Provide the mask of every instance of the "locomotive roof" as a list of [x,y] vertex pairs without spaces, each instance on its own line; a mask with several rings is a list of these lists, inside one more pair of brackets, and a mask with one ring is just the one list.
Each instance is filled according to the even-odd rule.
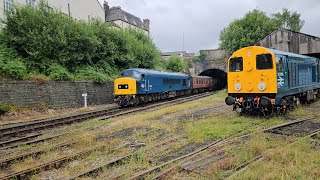
[[133,70],[143,74],[155,74],[162,75],[177,76],[189,76],[186,74],[182,73],[166,72],[159,71],[146,69],[138,68],[129,68],[131,69],[127,69],[123,71]]
[[309,56],[297,54],[288,52],[281,51],[270,48],[268,48],[270,51],[276,54],[285,55],[294,57],[303,58],[309,58],[316,59],[316,58]]

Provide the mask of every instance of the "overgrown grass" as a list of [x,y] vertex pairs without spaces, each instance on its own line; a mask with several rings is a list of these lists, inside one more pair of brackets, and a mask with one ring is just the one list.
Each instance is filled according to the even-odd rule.
[[307,117],[311,115],[313,115],[304,107],[300,107],[296,109],[295,109],[288,114],[290,117],[299,118]]
[[228,137],[232,135],[238,135],[260,130],[265,127],[269,127],[276,124],[283,122],[283,120],[276,118],[272,118],[268,120],[264,119],[254,118],[243,117],[236,114],[233,114],[226,117],[221,117],[209,119],[203,119],[196,121],[189,122],[186,126],[186,130],[190,138],[198,142],[203,142],[209,139],[219,139]]
[[234,179],[268,179],[276,177],[280,179],[318,179],[320,176],[320,148],[314,148],[312,144],[310,138],[305,138],[298,141],[291,145],[285,146],[283,149],[281,145],[280,148],[276,148],[272,152],[267,154],[263,161],[260,161],[249,166],[244,172],[237,175]]

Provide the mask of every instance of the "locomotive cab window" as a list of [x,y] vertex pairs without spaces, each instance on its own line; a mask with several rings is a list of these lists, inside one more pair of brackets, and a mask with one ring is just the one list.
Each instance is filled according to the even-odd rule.
[[230,64],[229,71],[232,72],[238,72],[243,71],[243,58],[241,57],[236,57],[231,59],[230,60]]
[[256,56],[256,69],[258,70],[262,70],[273,69],[273,65],[272,56],[271,54],[261,54]]
[[141,78],[141,74],[139,72],[135,71],[126,71],[120,74],[122,75],[120,76],[125,77],[129,77],[133,78],[137,80],[140,80]]

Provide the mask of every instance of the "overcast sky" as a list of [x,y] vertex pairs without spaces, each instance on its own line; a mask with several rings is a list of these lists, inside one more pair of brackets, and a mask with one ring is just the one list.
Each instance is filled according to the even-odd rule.
[[[120,6],[126,11],[143,19],[147,18],[150,19],[151,36],[158,48],[162,51],[176,51],[185,50],[189,52],[196,52],[202,49],[214,49],[219,47],[219,35],[221,30],[226,27],[232,20],[243,17],[245,13],[257,8],[265,12],[269,15],[280,11],[284,8],[287,8],[291,11],[297,11],[302,14],[302,18],[305,22],[302,32],[316,36],[320,36],[320,0],[108,0],[109,6]],[[100,0],[101,4],[104,1]]]

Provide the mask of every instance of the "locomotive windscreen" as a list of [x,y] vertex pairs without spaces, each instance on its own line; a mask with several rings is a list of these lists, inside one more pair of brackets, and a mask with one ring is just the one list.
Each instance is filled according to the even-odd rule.
[[121,76],[124,77],[129,77],[133,78],[137,80],[140,80],[141,78],[141,74],[138,72],[130,70],[131,71],[125,71],[121,73]]
[[272,69],[273,68],[272,55],[270,54],[260,54],[256,56],[256,68],[257,70],[261,70]]
[[239,72],[243,70],[243,58],[241,57],[238,57],[230,59],[230,72]]

